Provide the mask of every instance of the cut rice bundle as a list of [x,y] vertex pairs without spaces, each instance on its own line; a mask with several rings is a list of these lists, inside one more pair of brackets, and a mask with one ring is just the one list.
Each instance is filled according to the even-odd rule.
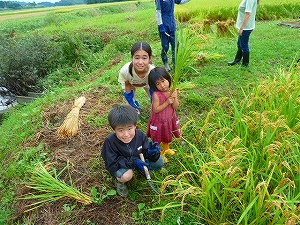
[[86,100],[86,98],[82,96],[80,97],[74,101],[74,104],[72,109],[68,114],[62,124],[58,129],[57,131],[60,136],[65,137],[75,136],[78,132],[79,126],[79,113],[80,109],[84,104]]

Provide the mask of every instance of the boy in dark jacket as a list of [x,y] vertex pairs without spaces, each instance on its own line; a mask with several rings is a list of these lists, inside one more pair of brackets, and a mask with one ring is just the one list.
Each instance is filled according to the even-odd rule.
[[[114,178],[114,182],[116,186],[118,194],[123,197],[128,197],[128,190],[125,183],[132,179],[133,175],[133,171],[138,169],[144,172],[144,166],[146,166],[152,170],[160,170],[164,164],[163,159],[160,155],[160,149],[156,143],[149,142],[147,136],[140,130],[136,127],[138,118],[138,114],[134,108],[128,105],[123,105],[115,107],[111,110],[108,116],[108,120],[110,125],[114,131],[114,133],[109,134],[105,140],[102,148],[101,155],[105,163],[105,167]],[[143,153],[145,159],[145,162],[139,158],[139,153]]]

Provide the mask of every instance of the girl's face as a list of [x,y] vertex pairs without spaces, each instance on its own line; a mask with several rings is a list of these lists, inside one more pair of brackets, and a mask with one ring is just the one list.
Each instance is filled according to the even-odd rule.
[[161,78],[155,82],[155,84],[156,86],[159,91],[165,92],[169,91],[170,85],[168,80],[164,78]]
[[114,130],[118,139],[124,143],[127,144],[131,142],[135,135],[136,127],[135,125],[128,125],[124,126],[120,125],[121,126],[117,126]]
[[133,67],[137,73],[140,72],[144,72],[148,71],[150,62],[150,58],[147,52],[143,50],[139,50],[135,52],[132,58]]

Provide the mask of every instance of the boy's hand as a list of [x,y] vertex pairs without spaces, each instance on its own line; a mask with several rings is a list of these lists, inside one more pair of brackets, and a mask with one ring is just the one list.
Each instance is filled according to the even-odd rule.
[[149,167],[149,163],[145,162],[141,161],[143,160],[137,159],[136,161],[136,165],[138,168],[139,169],[143,171],[144,171],[144,167],[145,165],[148,169]]
[[149,143],[149,145],[148,154],[151,155],[155,155],[160,154],[160,147],[158,146],[158,142],[154,142],[154,144],[151,140]]

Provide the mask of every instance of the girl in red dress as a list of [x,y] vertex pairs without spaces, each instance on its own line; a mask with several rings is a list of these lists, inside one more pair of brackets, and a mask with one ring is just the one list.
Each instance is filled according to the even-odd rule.
[[158,142],[161,147],[161,154],[164,158],[165,162],[169,162],[165,155],[174,155],[175,153],[169,146],[172,140],[173,135],[178,138],[180,137],[180,127],[178,118],[176,114],[176,111],[179,105],[178,96],[177,98],[178,93],[177,89],[172,92],[171,85],[171,77],[165,68],[161,67],[157,67],[152,69],[148,77],[148,83],[150,88],[153,92],[152,99],[152,105],[151,116],[148,123],[147,132],[147,136],[151,138],[153,142]]

